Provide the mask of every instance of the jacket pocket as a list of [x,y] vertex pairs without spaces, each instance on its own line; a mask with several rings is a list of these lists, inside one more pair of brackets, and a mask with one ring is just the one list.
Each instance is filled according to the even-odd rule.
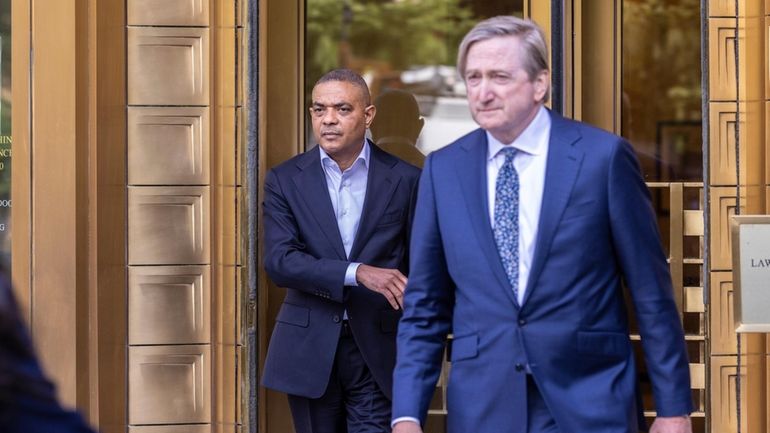
[[584,355],[604,356],[621,358],[625,358],[630,353],[630,342],[629,337],[625,333],[611,332],[578,332],[577,336],[578,352]]
[[276,320],[279,322],[302,327],[309,327],[309,319],[310,309],[305,307],[295,305],[287,303],[283,303]]
[[448,353],[449,357],[452,362],[459,361],[465,359],[475,358],[478,354],[478,334],[472,334],[459,337],[454,337],[451,341],[450,346],[448,349]]

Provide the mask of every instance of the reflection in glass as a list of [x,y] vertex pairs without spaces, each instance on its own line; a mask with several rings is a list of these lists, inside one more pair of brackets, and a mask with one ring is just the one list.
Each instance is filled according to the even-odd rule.
[[[407,101],[401,97],[402,109],[391,110],[387,101],[378,110],[375,121],[382,115],[381,126],[398,125],[416,127],[418,116],[422,119],[422,128],[417,139],[403,141],[397,145],[383,143],[387,150],[408,161],[421,163],[421,156],[446,145],[477,127],[468,110],[464,85],[455,68],[458,45],[465,33],[480,20],[497,15],[511,14],[522,16],[523,0],[418,0],[410,1],[388,0],[306,0],[305,98],[308,107],[313,84],[324,73],[335,68],[349,68],[361,74],[367,82],[376,103],[383,104],[383,97],[393,90],[410,94],[416,102],[419,113],[409,110]],[[305,133],[307,148],[315,142],[310,129]],[[373,138],[383,138],[375,134],[376,126],[372,129]],[[416,147],[402,145],[410,141],[414,143]]]
[[623,5],[623,22],[622,135],[630,140],[638,154],[646,181],[702,181],[701,65],[700,0],[624,0]]
[[[702,144],[700,0],[624,0],[622,6],[622,113],[621,133],[630,141],[637,153],[645,180],[649,183],[658,223],[667,255],[673,256],[672,246],[675,239],[680,243],[682,257],[698,260],[703,257],[700,237],[688,237],[672,230],[672,220],[683,210],[702,209],[702,189],[692,185],[685,187],[679,203],[667,182],[703,182]],[[702,313],[681,311],[684,330],[692,338],[688,343],[690,362],[695,364],[704,363],[705,346],[701,340],[704,327]],[[640,341],[634,341],[641,397],[645,411],[655,410],[652,385],[642,353]],[[703,287],[701,264],[697,262],[682,265],[681,275],[673,275],[681,281],[673,281],[683,287]],[[692,393],[696,411],[703,413],[705,406],[705,390],[694,389]],[[705,432],[705,417],[693,416],[693,432]],[[631,333],[639,332],[632,313]],[[633,311],[629,300],[628,311]]]
[[0,5],[0,259],[7,270],[11,268],[11,244],[10,227],[11,205],[11,146],[12,142],[11,131],[11,5],[12,1],[2,1]]

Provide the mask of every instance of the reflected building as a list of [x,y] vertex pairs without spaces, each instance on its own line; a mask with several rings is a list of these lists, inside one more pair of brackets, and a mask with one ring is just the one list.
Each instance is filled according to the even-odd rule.
[[[327,70],[345,66],[365,76],[379,109],[371,137],[412,163],[476,128],[467,106],[463,81],[454,68],[460,38],[480,19],[505,13],[533,18],[545,29],[551,52],[553,94],[550,109],[625,136],[635,149],[650,191],[669,262],[691,362],[694,431],[701,433],[762,432],[770,430],[766,407],[770,390],[770,341],[765,335],[736,336],[733,325],[732,246],[728,228],[732,214],[769,214],[767,135],[767,20],[770,16],[764,0],[726,1],[675,0],[539,1],[426,0],[307,0],[296,2],[257,0],[120,0],[67,2],[15,1],[0,2],[2,102],[0,109],[0,254],[11,266],[18,297],[44,365],[56,381],[62,401],[77,407],[103,432],[292,432],[285,398],[257,386],[258,373],[283,294],[261,270],[260,202],[263,176],[269,168],[314,145],[306,113],[312,84]],[[646,416],[653,417],[656,410],[641,351],[642,341],[632,320],[629,334],[638,354],[640,389]],[[427,432],[444,432],[447,364],[431,404]],[[405,104],[384,102],[392,95],[410,96]]]

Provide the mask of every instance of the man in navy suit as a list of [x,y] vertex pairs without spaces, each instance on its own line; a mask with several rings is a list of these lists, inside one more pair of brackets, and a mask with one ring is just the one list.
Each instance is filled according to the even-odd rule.
[[404,299],[404,315],[399,326],[397,364],[394,374],[393,432],[420,432],[440,369],[445,339],[452,330],[451,367],[448,388],[448,430],[452,433],[625,433],[638,431],[644,424],[621,281],[625,281],[635,309],[658,414],[651,431],[659,433],[689,433],[692,405],[688,361],[681,323],[673,298],[671,281],[649,195],[632,148],[622,138],[581,123],[568,120],[544,108],[549,92],[548,52],[542,32],[533,22],[512,17],[497,17],[482,22],[468,33],[459,48],[458,68],[466,84],[471,113],[481,128],[427,157],[421,180],[411,246],[410,276]]
[[270,170],[265,178],[264,213],[264,267],[271,279],[287,290],[270,343],[262,379],[264,386],[287,393],[296,431],[300,433],[379,433],[390,431],[392,372],[395,362],[395,337],[407,275],[409,237],[420,170],[381,150],[364,136],[376,113],[367,86],[361,77],[349,70],[335,70],[326,74],[314,86],[310,111],[314,133],[319,145]]

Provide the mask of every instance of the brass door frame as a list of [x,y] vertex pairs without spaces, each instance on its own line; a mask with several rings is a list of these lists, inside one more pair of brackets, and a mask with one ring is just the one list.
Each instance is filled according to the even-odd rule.
[[[304,88],[304,19],[305,0],[293,0],[282,2],[259,0],[259,16],[258,33],[259,59],[257,127],[258,133],[257,191],[249,194],[257,194],[257,202],[261,203],[265,174],[267,170],[304,150],[305,113]],[[263,245],[261,209],[260,208],[257,264],[257,331],[258,375],[262,370],[268,343],[278,309],[285,294],[268,279],[260,263]],[[290,431],[291,417],[285,396],[260,387],[258,391],[258,406],[259,432],[274,433]],[[551,36],[551,1],[525,0],[523,12],[543,26],[549,44]]]

